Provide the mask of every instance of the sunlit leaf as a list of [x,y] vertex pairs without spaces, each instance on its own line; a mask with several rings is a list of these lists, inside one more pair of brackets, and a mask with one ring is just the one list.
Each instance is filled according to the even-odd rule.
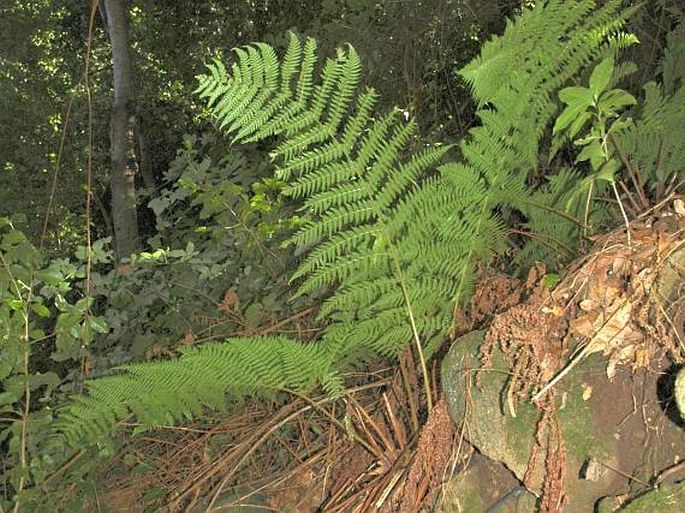
[[596,67],[590,77],[589,82],[589,88],[593,96],[596,98],[606,89],[609,84],[614,68],[614,58],[607,58],[598,65]]
[[589,89],[581,86],[575,86],[562,89],[559,93],[559,98],[565,103],[570,106],[582,107],[584,108],[588,107],[594,103],[594,99]]
[[582,162],[593,159],[600,158],[600,159],[604,157],[601,146],[598,141],[593,143],[586,145],[576,159],[577,162]]
[[32,311],[38,315],[39,317],[46,318],[50,316],[50,311],[44,304],[40,303],[33,303],[31,306]]
[[618,168],[618,163],[615,159],[611,159],[604,164],[597,173],[595,177],[599,180],[602,180],[610,182],[614,182],[614,176]]
[[614,113],[622,107],[636,104],[637,102],[634,96],[620,89],[614,89],[602,95],[598,103],[598,108],[601,112],[610,113]]
[[557,119],[553,128],[553,135],[567,128],[572,123],[585,111],[586,107],[580,104],[575,104],[567,106]]

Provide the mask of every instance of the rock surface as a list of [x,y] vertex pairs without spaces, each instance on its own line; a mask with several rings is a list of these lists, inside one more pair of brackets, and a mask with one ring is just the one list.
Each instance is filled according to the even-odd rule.
[[[657,378],[664,369],[656,368],[634,372],[619,366],[612,382],[606,378],[606,362],[601,355],[594,355],[581,363],[558,384],[556,406],[567,453],[564,485],[570,502],[565,511],[571,513],[592,511],[603,497],[619,497],[624,505],[631,498],[643,494],[660,473],[685,458],[685,431],[666,416],[657,392]],[[457,426],[462,426],[465,438],[483,455],[509,470],[522,482],[535,440],[536,425],[540,415],[535,406],[523,400],[517,407],[513,418],[506,405],[509,372],[500,353],[493,355],[492,367],[480,374],[480,388],[476,386],[475,377],[479,367],[478,350],[485,332],[472,332],[457,340],[442,365],[442,382],[451,417]],[[531,493],[540,494],[544,470],[540,463],[528,481]],[[463,489],[470,478],[455,476],[453,484]],[[482,478],[471,481],[478,495]],[[511,491],[508,485],[499,491],[502,497]],[[676,473],[670,480],[685,479],[685,475]],[[467,469],[468,474],[477,475],[481,469]]]

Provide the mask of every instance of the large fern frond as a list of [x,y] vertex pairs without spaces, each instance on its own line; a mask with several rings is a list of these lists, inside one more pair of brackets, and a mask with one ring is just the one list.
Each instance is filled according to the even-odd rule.
[[[305,250],[306,257],[292,279],[301,279],[297,294],[316,294],[334,288],[321,313],[333,321],[323,336],[322,347],[333,348],[330,356],[362,347],[376,354],[393,355],[402,350],[412,335],[409,314],[416,316],[417,333],[424,342],[444,335],[450,326],[451,312],[450,299],[454,289],[455,265],[446,265],[451,255],[467,255],[462,249],[469,227],[452,220],[457,191],[439,173],[429,180],[449,146],[422,147],[412,157],[407,151],[415,136],[416,123],[404,121],[397,110],[381,116],[375,112],[376,92],[359,87],[360,63],[355,49],[349,46],[324,64],[319,83],[311,82],[315,43],[310,39],[304,43],[305,52],[299,53],[302,43],[291,33],[289,48],[282,63],[261,71],[271,51],[258,44],[239,51],[230,77],[217,73],[217,63],[210,65],[210,73],[200,78],[200,94],[211,100],[217,88],[227,84],[224,95],[256,99],[239,112],[230,112],[220,104],[214,110],[218,124],[238,142],[258,140],[275,135],[284,136],[272,153],[279,178],[290,181],[284,194],[301,199],[306,220],[288,243]],[[261,102],[265,95],[290,107],[272,110],[271,101]],[[277,78],[286,74],[286,70],[299,70],[284,80]],[[256,81],[253,74],[241,72],[259,68]],[[307,87],[293,88],[291,82],[305,83]],[[448,212],[443,217],[433,215],[439,211]],[[261,75],[271,78],[269,86]],[[257,118],[261,127],[251,124]],[[339,323],[354,325],[340,328]],[[424,189],[430,185],[430,196]]]
[[206,406],[223,412],[229,406],[226,397],[269,396],[280,390],[303,392],[322,382],[335,381],[336,377],[330,368],[330,361],[317,344],[300,343],[281,337],[267,337],[258,339],[250,338],[234,339],[225,343],[214,343],[184,350],[178,359],[128,365],[117,370],[118,374],[88,381],[88,395],[76,397],[60,416],[57,429],[73,446],[84,440],[97,440],[110,433],[116,421],[133,413],[143,429],[167,425],[198,416]]
[[[198,94],[207,100],[218,125],[238,142],[258,141],[276,136],[278,142],[272,154],[278,176],[288,182],[285,194],[301,200],[304,223],[288,242],[306,255],[292,279],[299,280],[298,294],[324,294],[325,301],[321,314],[330,320],[321,340],[308,346],[283,339],[238,340],[190,351],[175,361],[125,367],[122,375],[88,382],[89,397],[80,398],[64,414],[62,431],[73,439],[82,427],[96,436],[127,412],[133,412],[145,427],[178,420],[197,413],[203,405],[221,407],[224,392],[241,395],[286,388],[301,388],[307,383],[320,383],[329,394],[342,392],[341,372],[379,355],[394,356],[405,348],[410,339],[435,348],[450,329],[456,280],[464,259],[481,257],[484,252],[470,252],[472,226],[466,213],[472,206],[467,194],[477,184],[455,184],[454,165],[438,166],[450,146],[417,146],[414,121],[406,122],[396,109],[382,116],[375,111],[377,93],[359,86],[360,61],[352,46],[340,51],[324,64],[319,80],[315,79],[316,43],[310,38],[303,43],[291,34],[287,52],[280,63],[271,48],[261,43],[238,49],[230,74],[219,61],[209,65],[210,73],[199,78]],[[464,181],[470,175],[464,167]]]
[[658,202],[669,186],[685,183],[685,136],[683,132],[685,125],[685,22],[681,24],[667,36],[668,45],[662,63],[662,83],[650,82],[644,86],[644,100],[632,124],[620,133],[621,144],[627,161],[631,163],[632,168],[639,177],[642,184],[649,184],[653,189],[653,196]]
[[[495,205],[519,211],[527,217],[527,228],[554,242],[551,246],[539,244],[539,240],[531,240],[532,246],[520,255],[529,255],[534,259],[557,260],[556,246],[568,247],[572,254],[577,246],[579,223],[572,220],[583,200],[582,195],[572,196],[576,199],[559,206],[559,216],[549,209],[541,216],[535,201],[530,201],[531,187],[537,188],[540,183],[530,183],[531,177],[540,175],[541,151],[541,143],[558,109],[557,91],[601,58],[635,42],[635,38],[620,31],[635,9],[622,9],[622,0],[609,0],[599,7],[591,0],[552,0],[545,2],[536,2],[536,6],[508,23],[503,35],[490,40],[483,47],[480,55],[459,72],[470,86],[479,104],[477,113],[482,125],[470,131],[470,136],[462,145],[462,151],[471,168],[485,181],[485,195],[477,200],[484,204],[483,215],[487,215]],[[553,197],[542,198],[538,193],[536,200],[544,201]]]

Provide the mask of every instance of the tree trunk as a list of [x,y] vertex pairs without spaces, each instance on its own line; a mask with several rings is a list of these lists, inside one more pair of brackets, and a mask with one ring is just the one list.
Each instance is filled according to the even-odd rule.
[[114,230],[116,258],[120,261],[140,249],[140,244],[137,220],[135,178],[138,171],[138,165],[135,153],[136,103],[133,82],[133,73],[128,36],[127,3],[125,0],[104,0],[105,17],[112,48],[114,99],[114,107],[110,127],[110,134],[112,170],[111,183],[112,221]]

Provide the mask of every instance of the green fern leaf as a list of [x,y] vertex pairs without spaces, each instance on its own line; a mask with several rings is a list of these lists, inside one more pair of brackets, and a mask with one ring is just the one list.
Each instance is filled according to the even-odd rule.
[[280,337],[258,339],[250,338],[236,339],[220,344],[209,344],[186,350],[179,358],[168,361],[129,365],[119,369],[119,374],[86,382],[90,396],[78,397],[61,412],[57,429],[69,443],[76,445],[83,440],[96,440],[111,433],[115,420],[125,417],[128,412],[133,413],[144,429],[167,425],[197,416],[207,407],[222,410],[227,408],[226,396],[268,396],[280,390],[305,392],[318,382],[325,379],[330,382],[338,380],[330,366],[330,361],[317,344],[304,344]]

